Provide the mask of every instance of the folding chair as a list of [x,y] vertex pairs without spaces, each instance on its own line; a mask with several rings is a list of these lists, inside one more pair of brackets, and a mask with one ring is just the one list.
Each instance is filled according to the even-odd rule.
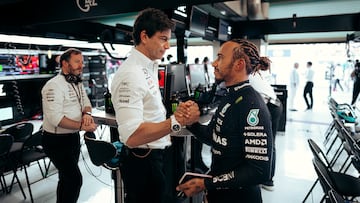
[[99,166],[103,166],[108,169],[115,173],[116,178],[115,180],[115,188],[116,196],[119,202],[123,202],[124,194],[124,189],[123,185],[119,165],[120,167],[120,152],[122,147],[122,143],[118,142],[112,143],[105,141],[101,140],[97,140],[95,134],[92,132],[85,132],[84,137],[85,143],[87,147],[90,159],[94,165]]
[[[36,132],[30,136],[25,140],[20,153],[18,157],[16,157],[17,165],[18,168],[24,169],[25,174],[28,188],[31,200],[31,202],[34,202],[32,193],[31,188],[31,184],[28,173],[27,168],[30,167],[31,163],[36,162],[39,168],[42,178],[46,178],[51,163],[50,159],[47,164],[46,161],[47,156],[42,147],[42,131],[40,128],[40,130]],[[42,167],[40,161],[43,161],[43,165]]]
[[12,171],[14,179],[16,179],[22,193],[24,197],[26,200],[26,196],[23,189],[16,172],[16,168],[12,160],[9,156],[11,147],[13,143],[14,139],[11,135],[7,134],[0,134],[0,183],[3,193],[10,193],[11,189],[10,187],[8,188],[5,178],[5,173]]
[[360,196],[360,178],[352,176],[344,173],[338,172],[333,171],[326,160],[321,154],[324,153],[318,153],[318,149],[320,149],[316,143],[312,139],[308,139],[309,146],[313,154],[313,164],[320,183],[324,192],[321,202],[329,198],[328,194],[330,190],[334,190],[342,196],[346,198],[346,200],[354,200],[355,198]]

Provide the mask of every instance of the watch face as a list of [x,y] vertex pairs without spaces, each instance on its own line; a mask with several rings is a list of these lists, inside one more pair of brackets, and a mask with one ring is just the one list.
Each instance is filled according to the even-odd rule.
[[181,128],[179,124],[176,124],[172,126],[172,130],[176,132],[178,132],[182,129]]

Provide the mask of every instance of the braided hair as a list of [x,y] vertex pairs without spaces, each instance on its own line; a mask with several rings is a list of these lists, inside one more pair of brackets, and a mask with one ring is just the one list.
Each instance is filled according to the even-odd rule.
[[259,54],[258,50],[255,44],[245,39],[233,39],[229,41],[231,41],[241,45],[233,49],[233,55],[232,62],[236,62],[234,61],[241,58],[245,60],[246,66],[246,70],[248,75],[252,73],[255,73],[261,70],[265,71],[270,69],[270,65],[271,61],[268,57],[260,57]]

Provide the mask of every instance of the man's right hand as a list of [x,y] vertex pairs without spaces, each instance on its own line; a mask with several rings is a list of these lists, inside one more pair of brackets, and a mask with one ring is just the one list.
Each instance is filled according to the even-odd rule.
[[91,123],[87,125],[82,125],[82,126],[81,130],[89,132],[93,132],[97,129],[97,125],[95,123]]
[[190,101],[182,102],[181,102],[177,108],[177,109],[174,114],[179,123],[183,126],[188,125],[190,125],[198,121],[200,116],[200,113],[199,108],[196,102],[189,100]]

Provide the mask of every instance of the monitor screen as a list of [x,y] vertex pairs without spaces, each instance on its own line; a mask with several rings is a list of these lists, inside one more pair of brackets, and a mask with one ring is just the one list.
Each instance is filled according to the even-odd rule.
[[13,119],[13,108],[11,107],[2,107],[0,108],[0,112],[1,118],[0,116],[0,121],[3,121]]
[[166,73],[165,75],[166,71],[165,72],[166,68],[165,66],[159,66],[158,69],[158,76],[159,88],[165,88],[165,79]]
[[204,11],[194,6],[192,8],[190,19],[189,30],[195,35],[200,37],[204,37],[205,35],[205,30],[207,26],[208,16],[208,14]]
[[219,20],[218,37],[219,40],[223,41],[227,41],[229,38],[229,23],[224,20],[220,19]]
[[192,90],[196,89],[199,85],[206,86],[206,80],[204,64],[188,64],[189,68],[190,84],[191,84],[190,86]]
[[12,75],[18,72],[18,69],[16,65],[15,64],[16,57],[15,55],[5,54],[0,54],[0,76],[2,76],[10,74]]
[[186,80],[186,68],[185,64],[168,64],[167,67],[167,76],[171,76],[170,85],[170,92],[169,92],[171,95],[175,93],[187,93],[188,91]]

